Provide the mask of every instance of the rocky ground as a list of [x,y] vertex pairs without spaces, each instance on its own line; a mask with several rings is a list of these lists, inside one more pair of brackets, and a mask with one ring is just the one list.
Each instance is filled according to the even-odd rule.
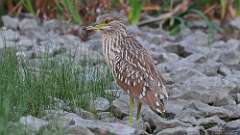
[[[46,128],[57,126],[64,127],[64,134],[71,134],[85,135],[104,134],[129,135],[137,134],[142,135],[148,134],[165,135],[240,135],[240,40],[230,38],[224,41],[222,40],[220,35],[216,35],[210,40],[207,33],[199,30],[194,30],[186,29],[176,37],[168,37],[156,30],[145,28],[129,27],[129,29],[145,47],[151,50],[158,68],[168,80],[168,92],[170,97],[166,106],[167,114],[167,118],[162,118],[151,111],[148,107],[144,106],[141,115],[141,128],[139,129],[127,126],[128,112],[128,96],[120,93],[120,97],[111,102],[103,98],[96,99],[94,106],[99,112],[99,119],[96,120],[92,113],[81,109],[76,113],[69,112],[61,110],[46,110],[46,115],[40,118],[29,116],[22,117],[19,122],[28,127],[35,133]],[[102,55],[101,51],[100,38],[98,34],[91,35],[89,41],[81,41],[79,36],[72,35],[69,31],[72,28],[77,29],[79,33],[83,32],[80,27],[71,25],[54,20],[51,20],[42,22],[35,18],[28,16],[20,18],[14,18],[7,16],[2,18],[4,25],[1,31],[0,42],[0,49],[5,46],[18,48],[18,55],[26,57],[30,59],[41,59],[47,50],[51,57],[63,56],[68,52],[75,52],[79,62],[84,61],[86,57],[91,61],[102,62]],[[228,24],[233,28],[238,29],[239,23],[238,19]]]

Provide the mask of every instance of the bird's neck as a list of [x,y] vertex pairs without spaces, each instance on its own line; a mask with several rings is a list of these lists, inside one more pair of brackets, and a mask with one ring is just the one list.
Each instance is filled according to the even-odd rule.
[[121,49],[124,44],[122,43],[124,40],[124,38],[128,35],[125,33],[112,33],[111,35],[109,34],[103,34],[102,37],[103,50],[106,60],[109,65],[112,65],[112,60],[114,60],[115,56],[120,54],[121,53]]

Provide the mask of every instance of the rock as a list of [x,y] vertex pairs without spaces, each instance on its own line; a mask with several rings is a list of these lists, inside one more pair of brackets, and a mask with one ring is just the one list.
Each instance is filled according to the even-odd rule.
[[240,30],[240,17],[238,17],[230,21],[230,23],[229,23],[231,27],[234,27],[232,28]]
[[195,53],[191,55],[184,59],[182,60],[194,63],[201,64],[207,62],[208,59],[207,56],[206,56],[203,54],[197,53]]
[[180,69],[175,69],[174,71],[170,73],[170,78],[171,78],[173,82],[177,83],[181,83],[185,81],[194,76],[200,76],[198,77],[203,76],[205,75],[203,74],[197,70],[189,68],[178,68]]
[[102,53],[102,44],[100,40],[98,39],[94,39],[87,41],[87,45],[85,46],[89,47],[87,48],[93,51],[96,51]]
[[77,115],[72,113],[65,113],[63,114],[57,115],[57,117],[55,117],[55,121],[63,124],[59,124],[62,125],[64,127],[70,127],[74,126],[78,127],[87,128],[94,132],[96,134],[101,134],[101,133],[119,135],[133,135],[138,131],[135,129],[119,123],[108,123],[95,120],[87,120],[83,119]]
[[30,47],[28,48],[32,47],[32,46],[37,44],[36,41],[37,40],[32,40],[28,38],[27,39],[24,35],[24,37],[20,37],[19,41],[16,43],[21,47]]
[[214,76],[218,75],[219,71],[218,73],[221,64],[211,60],[209,60],[205,63],[197,64],[193,67],[198,70],[204,74],[206,74],[208,76]]
[[238,65],[240,62],[240,52],[236,52],[236,50],[228,50],[230,51],[226,51],[221,54],[218,60],[218,61],[223,63],[224,64],[228,66],[234,65]]
[[210,135],[223,135],[223,128],[220,126],[215,126],[213,127],[212,127],[208,129],[207,128],[207,133]]
[[110,101],[109,103],[108,99],[100,97],[97,97],[91,104],[90,106],[93,106],[90,108],[94,108],[94,110],[99,111],[107,111],[110,107]]
[[95,134],[91,132],[88,128],[77,126],[71,126],[66,129],[65,134],[70,135],[93,135]]
[[[240,88],[240,73],[238,72],[236,73],[235,73],[225,76],[225,78],[224,79],[229,81],[233,83],[239,88]],[[240,90],[239,89],[239,91],[240,91]]]
[[165,129],[158,133],[156,134],[159,135],[187,135],[187,131],[183,128],[179,127],[175,127],[177,128],[169,128]]
[[209,42],[208,35],[203,32],[199,30],[196,31],[191,33],[183,38],[179,43],[179,45],[183,46],[187,52],[192,53],[201,53],[203,54],[209,51]]
[[159,54],[159,52],[156,52],[155,56],[153,52],[153,57],[156,62],[156,64],[168,62],[175,62],[181,58],[177,57],[179,56],[173,53],[163,53]]
[[179,127],[191,127],[191,125],[186,123],[184,123],[176,119],[168,120],[165,118],[161,118],[160,116],[153,112],[148,108],[147,108],[142,111],[142,118],[144,122],[148,122],[150,125],[151,129],[161,129],[161,130],[163,129]]
[[[169,113],[173,114],[171,119],[175,118],[175,114],[177,116],[182,113],[182,111],[184,108],[189,102],[190,101],[179,99],[177,98],[176,100],[173,96],[173,99],[169,100],[165,106],[167,114],[168,113]],[[181,118],[178,117],[177,119],[182,120],[183,117]],[[187,115],[186,115],[186,117],[191,117]]]
[[5,48],[12,48],[16,47],[16,42],[12,41],[9,41],[5,39],[5,38],[1,36],[1,33],[0,35],[0,52],[3,48],[7,47]]
[[98,115],[98,119],[104,122],[116,122],[117,121],[115,117],[112,116],[114,115],[109,112],[99,112]]
[[38,26],[39,24],[37,20],[33,18],[27,18],[23,19],[21,22],[20,20],[19,26],[20,30],[24,31],[27,30],[32,29],[36,29],[40,26]]
[[62,100],[55,97],[50,97],[50,98],[53,102],[53,107],[52,105],[53,109],[58,110],[62,110],[69,111],[71,109],[67,103]]
[[93,63],[98,64],[104,61],[103,58],[103,56],[99,53],[95,51],[92,51],[86,48],[78,47],[78,48],[73,49],[75,50],[71,50],[71,55],[75,60],[78,63],[83,64],[87,62],[90,64],[90,63],[95,64]]
[[195,128],[191,127],[187,128],[179,127],[175,127],[177,128],[168,128],[163,130],[156,134],[159,135],[200,135],[200,128],[196,127]]
[[201,126],[202,126],[206,129],[213,128],[211,127],[218,126],[222,126],[226,123],[217,116],[211,116],[213,117],[203,118],[199,119],[198,121],[198,125]]
[[46,31],[55,31],[59,29],[60,28],[61,30],[61,27],[62,29],[61,24],[59,20],[51,19],[52,20],[47,20],[43,22],[43,26],[45,30],[46,28]]
[[81,108],[75,108],[74,110],[74,114],[75,113],[80,116],[84,119],[92,119],[90,120],[96,119],[96,118],[95,114],[92,113],[85,110]]
[[221,65],[218,71],[221,75],[226,76],[232,74],[231,70],[226,66],[222,65]]
[[193,68],[195,64],[192,62],[186,61],[185,59],[181,59],[181,60],[175,62],[169,63],[168,62],[166,66],[165,64],[165,69],[166,71],[171,73],[171,72],[175,71],[179,71],[185,69],[192,69]]
[[4,26],[7,28],[16,30],[18,28],[19,22],[18,18],[14,17],[13,17],[6,15],[7,16],[2,16],[2,21]]
[[185,123],[190,124],[193,126],[199,125],[198,124],[198,122],[195,117],[187,115],[185,116],[181,117],[183,118],[177,118],[181,120],[180,121]]
[[240,102],[240,88],[238,87],[234,89],[229,92],[229,94],[236,102],[238,105]]
[[106,94],[108,94],[115,98],[119,98],[120,96],[124,95],[124,94],[123,90],[117,89],[106,89],[108,90],[104,90]]
[[127,116],[129,113],[129,105],[128,100],[129,102],[129,97],[127,96],[121,96],[121,97],[113,101],[112,105],[111,109],[112,107],[112,112],[114,116],[118,118],[123,119],[123,117]]
[[183,46],[177,45],[167,45],[169,46],[165,46],[164,49],[168,52],[174,53],[178,55],[180,57],[186,58],[187,57],[190,55],[191,55],[191,53],[187,51],[186,50]]
[[226,123],[226,126],[225,124],[223,131],[224,129],[223,134],[226,135],[239,135],[240,133],[240,119],[236,120]]
[[188,115],[196,117],[196,118],[207,117],[215,116],[215,115],[222,119],[229,120],[227,119],[232,119],[236,118],[236,117],[232,111],[225,109],[221,107],[210,106],[206,104],[202,103],[198,101],[192,101],[187,105],[185,106],[182,112],[182,113],[178,114],[180,115],[175,117],[180,117],[186,115]]
[[185,87],[185,90],[179,98],[190,100],[189,99],[195,100],[199,100],[205,103],[212,104],[216,106],[218,106],[230,104],[236,104],[234,100],[228,95],[229,92],[236,87],[236,85],[230,81],[226,80],[227,79],[222,79],[216,76],[212,77],[202,76],[193,76],[181,84]]
[[17,32],[10,29],[6,29],[8,30],[4,30],[0,31],[0,38],[4,39],[2,40],[7,40],[4,42],[10,41],[14,41],[15,43],[18,39],[19,41],[20,36],[21,35]]
[[37,132],[42,128],[43,128],[43,127],[48,125],[48,122],[44,120],[31,116],[25,116],[20,118],[20,123],[34,131]]
[[223,108],[228,110],[232,112],[233,112],[233,113],[235,117],[236,118],[240,118],[240,104],[236,105],[229,105],[223,106]]
[[204,28],[208,28],[208,23],[206,21],[202,20],[195,20],[197,21],[194,20],[190,22],[190,29],[191,27]]

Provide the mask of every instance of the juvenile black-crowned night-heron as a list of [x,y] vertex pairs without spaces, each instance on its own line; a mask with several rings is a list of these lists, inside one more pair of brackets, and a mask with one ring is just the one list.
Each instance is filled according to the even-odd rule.
[[134,98],[138,101],[136,118],[137,120],[137,126],[139,123],[139,119],[142,103],[143,100],[154,112],[159,113],[165,113],[164,104],[164,100],[168,97],[163,77],[159,73],[156,68],[153,60],[148,50],[145,49],[134,37],[129,35],[126,29],[126,26],[122,18],[108,14],[101,16],[97,18],[96,25],[87,27],[87,31],[88,30],[100,31],[102,35],[102,43],[103,53],[107,62],[111,69],[116,82],[122,89],[128,93],[130,97],[129,112],[129,125],[132,125],[132,114],[134,110]]

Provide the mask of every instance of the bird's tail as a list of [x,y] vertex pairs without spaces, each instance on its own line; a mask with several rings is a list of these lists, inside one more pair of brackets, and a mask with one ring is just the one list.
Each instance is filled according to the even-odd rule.
[[167,97],[167,95],[163,95],[159,94],[156,90],[150,89],[149,87],[145,88],[147,89],[146,94],[143,98],[144,102],[149,105],[149,106],[152,110],[158,114],[166,113],[165,112],[165,108],[164,103],[165,105],[164,101]]

